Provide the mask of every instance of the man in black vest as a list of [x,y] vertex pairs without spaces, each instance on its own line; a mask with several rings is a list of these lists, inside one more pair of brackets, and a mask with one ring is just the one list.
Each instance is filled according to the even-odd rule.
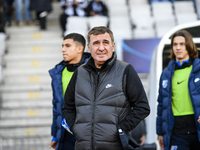
[[114,52],[115,46],[113,34],[111,30],[105,27],[101,26],[99,27],[95,27],[90,30],[88,34],[88,49],[90,52],[92,57],[90,57],[87,63],[81,66],[75,71],[67,88],[64,99],[63,115],[66,121],[76,138],[75,149],[80,150],[111,150],[134,149],[134,141],[128,141],[130,137],[127,133],[137,126],[139,122],[149,115],[150,110],[147,98],[141,82],[133,67],[129,64],[117,59],[116,53]]

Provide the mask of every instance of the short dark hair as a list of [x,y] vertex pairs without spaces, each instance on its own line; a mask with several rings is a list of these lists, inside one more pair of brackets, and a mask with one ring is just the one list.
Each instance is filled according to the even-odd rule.
[[90,42],[90,38],[92,34],[94,35],[98,35],[108,33],[110,35],[112,42],[113,43],[114,43],[114,39],[113,32],[108,28],[104,26],[97,26],[99,27],[95,27],[91,29],[88,33],[87,39],[89,44]]
[[176,57],[173,52],[173,41],[175,37],[180,36],[184,37],[185,39],[186,49],[188,52],[190,58],[194,60],[194,59],[198,57],[198,52],[196,46],[193,41],[191,34],[185,30],[181,30],[176,32],[172,35],[171,40],[171,53],[169,57],[170,59],[175,60],[176,58]]
[[69,39],[73,39],[75,41],[80,43],[83,47],[83,51],[84,51],[86,43],[86,40],[85,39],[81,34],[77,33],[69,33],[71,34],[66,34],[68,35],[64,36],[63,40]]

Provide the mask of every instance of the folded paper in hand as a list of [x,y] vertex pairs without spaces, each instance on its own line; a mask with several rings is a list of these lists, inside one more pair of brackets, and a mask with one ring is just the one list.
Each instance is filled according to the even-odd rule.
[[62,121],[62,125],[67,131],[73,135],[75,135],[71,132],[70,128],[66,122],[66,120],[64,118]]

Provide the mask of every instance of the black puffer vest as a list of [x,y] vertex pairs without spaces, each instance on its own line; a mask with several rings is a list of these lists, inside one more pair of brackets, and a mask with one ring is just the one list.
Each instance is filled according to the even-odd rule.
[[73,131],[76,137],[76,141],[75,150],[123,150],[119,137],[117,127],[120,122],[124,119],[131,109],[128,101],[125,96],[124,91],[123,82],[125,82],[124,73],[125,69],[128,64],[120,61],[114,58],[106,65],[109,66],[96,75],[90,68],[82,66],[78,68],[78,73],[76,83],[75,99],[76,111],[76,118],[75,123],[73,127]]

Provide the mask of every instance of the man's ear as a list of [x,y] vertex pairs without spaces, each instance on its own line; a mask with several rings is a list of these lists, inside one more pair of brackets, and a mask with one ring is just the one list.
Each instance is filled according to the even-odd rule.
[[112,46],[113,48],[113,53],[115,50],[115,44],[114,42]]
[[83,53],[84,49],[85,48],[81,45],[79,46],[78,47],[78,53]]
[[90,46],[91,45],[87,44],[88,50],[90,53]]

